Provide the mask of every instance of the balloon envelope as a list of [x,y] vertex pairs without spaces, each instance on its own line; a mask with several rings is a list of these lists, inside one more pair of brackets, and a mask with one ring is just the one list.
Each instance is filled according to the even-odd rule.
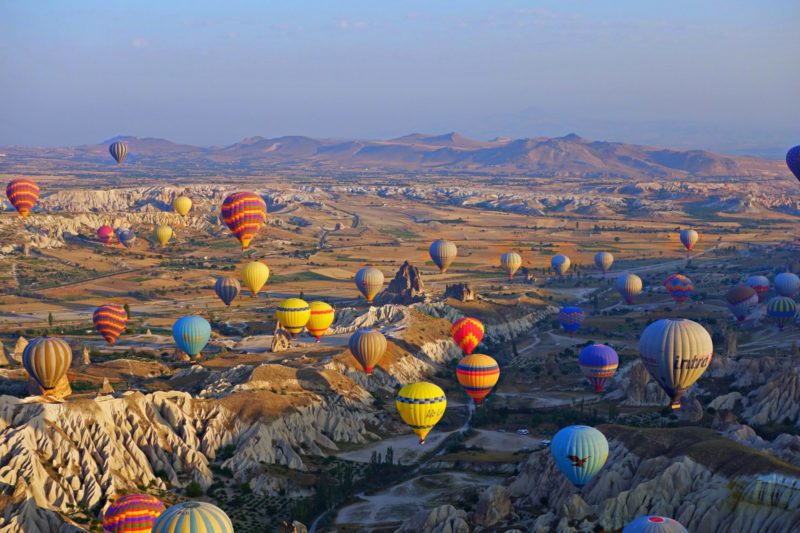
[[113,345],[125,329],[128,318],[127,312],[123,306],[115,304],[105,304],[96,308],[93,314],[93,321],[95,328],[103,337],[109,345]]
[[454,322],[451,328],[451,335],[456,343],[465,355],[470,355],[473,351],[483,339],[485,330],[482,322],[474,318],[468,317],[464,317]]
[[679,274],[673,274],[668,277],[665,283],[665,286],[667,291],[674,301],[678,303],[682,303],[692,296],[694,288],[693,282],[686,276]]
[[583,348],[579,355],[579,365],[584,376],[589,380],[593,387],[595,392],[599,393],[603,391],[606,381],[611,378],[615,374],[619,364],[619,360],[617,352],[609,346],[602,344],[592,344]]
[[776,275],[774,281],[775,288],[779,295],[793,297],[800,289],[800,277],[793,273],[789,272],[784,272]]
[[164,504],[158,499],[147,494],[128,494],[117,499],[108,507],[103,516],[103,530],[107,533],[138,533],[151,531],[156,520],[165,510]]
[[787,166],[797,179],[800,180],[800,145],[792,147],[787,153],[786,158]]
[[322,301],[314,301],[309,303],[311,315],[306,326],[307,331],[319,341],[322,336],[328,331],[335,318],[335,311],[333,307],[327,303]]
[[431,259],[435,263],[442,273],[445,273],[457,256],[457,247],[453,242],[445,240],[437,240],[430,245],[429,252]]
[[567,478],[577,487],[582,487],[592,479],[606,463],[609,450],[607,439],[599,430],[588,426],[574,425],[562,429],[553,437],[551,445],[551,453],[558,467]]
[[113,228],[107,225],[103,225],[97,229],[96,233],[99,241],[105,245],[109,245],[113,238],[114,232]]
[[595,265],[604,273],[609,271],[614,261],[614,256],[609,252],[602,251],[597,253],[594,258]]
[[232,277],[225,276],[217,278],[215,285],[215,293],[226,306],[230,306],[234,299],[239,295],[241,288],[239,281]]
[[211,335],[211,327],[207,320],[201,317],[191,315],[180,318],[173,324],[172,333],[176,344],[182,351],[191,356],[198,355],[207,344]]
[[224,199],[221,210],[223,221],[242,245],[243,250],[248,248],[252,240],[258,232],[262,223],[266,222],[267,214],[266,204],[261,197],[251,192],[235,192]]
[[297,298],[289,298],[282,301],[278,306],[276,310],[276,317],[282,328],[294,337],[304,329],[310,318],[311,312],[309,304],[304,300]]
[[124,160],[127,155],[128,151],[127,145],[121,141],[115,141],[109,145],[109,151],[110,155],[114,158],[117,164],[121,164]]
[[268,280],[270,273],[269,267],[260,261],[253,261],[243,265],[241,272],[241,277],[244,284],[251,292],[251,296],[255,297],[264,286]]
[[188,501],[171,506],[156,519],[151,533],[234,533],[234,529],[230,518],[218,507],[209,503],[197,501]]
[[495,359],[487,355],[481,354],[472,354],[464,357],[458,362],[456,370],[457,379],[467,393],[474,401],[478,406],[499,380],[500,370],[498,365]]
[[374,368],[385,354],[388,344],[384,335],[377,330],[370,328],[362,328],[353,333],[349,339],[348,345],[351,352],[367,374],[372,374]]
[[579,330],[585,318],[585,313],[581,308],[573,306],[566,306],[561,308],[558,315],[558,319],[564,331],[571,334]]
[[165,246],[173,236],[173,231],[171,227],[167,225],[160,225],[156,227],[154,234],[161,246]]
[[631,304],[633,303],[633,298],[641,293],[643,286],[642,280],[637,275],[629,273],[623,273],[615,280],[615,287],[626,303]]
[[765,294],[769,291],[770,285],[769,279],[765,276],[761,275],[753,275],[748,277],[745,283],[755,291],[758,296],[760,303],[764,298]]
[[358,289],[366,299],[368,303],[372,303],[374,298],[383,290],[384,276],[380,270],[371,266],[367,266],[362,268],[356,273],[354,281]]
[[186,196],[182,195],[176,198],[173,203],[173,209],[180,215],[184,217],[188,214],[192,206],[192,200]]
[[396,407],[402,419],[420,439],[420,444],[424,443],[427,436],[431,430],[441,419],[445,412],[447,403],[444,391],[436,385],[428,382],[420,382],[408,385],[400,389],[396,398]]
[[694,246],[699,240],[699,234],[695,230],[691,229],[685,229],[680,232],[679,238],[681,242],[688,251],[691,251]]
[[631,522],[623,529],[622,533],[688,533],[688,530],[681,524],[674,519],[660,516],[651,515],[637,518]]
[[509,280],[513,279],[514,274],[518,271],[522,264],[522,258],[519,254],[512,252],[505,252],[501,257],[501,264],[508,274]]
[[797,315],[797,306],[795,301],[791,298],[783,296],[776,296],[769,300],[766,307],[767,314],[776,324],[781,331],[786,325],[794,321]]
[[551,268],[560,276],[564,276],[570,268],[571,262],[569,258],[566,255],[558,254],[551,259]]
[[13,180],[7,184],[6,193],[10,202],[22,218],[26,217],[38,200],[40,191],[39,186],[32,180],[23,178]]
[[726,297],[731,312],[740,324],[744,322],[749,314],[758,303],[758,296],[754,289],[744,284],[738,284],[729,290]]
[[49,337],[40,337],[30,341],[23,351],[23,365],[29,376],[45,389],[53,389],[66,374],[72,362],[72,351],[68,343],[59,338]]

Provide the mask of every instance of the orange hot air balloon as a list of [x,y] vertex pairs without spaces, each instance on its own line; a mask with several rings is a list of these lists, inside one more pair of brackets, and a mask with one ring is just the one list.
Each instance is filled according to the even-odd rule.
[[6,190],[7,197],[16,210],[17,210],[22,218],[26,217],[34,206],[38,199],[40,190],[38,185],[33,181],[29,179],[16,179],[8,183]]
[[459,361],[456,370],[457,378],[467,394],[473,399],[476,405],[480,405],[482,401],[490,392],[499,379],[500,371],[496,360],[487,355],[481,354],[472,354],[466,356]]
[[481,321],[470,317],[463,317],[452,324],[451,335],[456,343],[465,355],[470,355],[482,340],[484,335],[484,326]]
[[128,319],[128,315],[123,306],[115,304],[104,304],[95,309],[93,316],[93,320],[96,330],[102,335],[109,345],[113,345],[124,330]]
[[243,250],[247,248],[252,240],[258,232],[262,223],[266,222],[267,210],[264,200],[259,196],[251,192],[236,192],[226,197],[222,205],[221,212],[223,220],[235,237],[241,242]]

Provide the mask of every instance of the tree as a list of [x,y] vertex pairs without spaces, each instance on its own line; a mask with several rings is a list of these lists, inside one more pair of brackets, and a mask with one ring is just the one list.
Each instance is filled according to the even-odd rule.
[[54,322],[54,318],[52,312],[49,312],[48,315],[48,323],[51,328],[52,328]]

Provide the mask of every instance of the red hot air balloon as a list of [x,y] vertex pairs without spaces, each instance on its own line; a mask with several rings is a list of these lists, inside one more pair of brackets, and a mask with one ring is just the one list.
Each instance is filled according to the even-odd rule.
[[454,322],[451,328],[451,334],[453,339],[465,355],[470,355],[482,340],[484,335],[484,326],[481,321],[470,317],[464,317]]
[[38,185],[33,181],[29,179],[16,179],[8,183],[6,190],[7,197],[11,203],[19,213],[23,219],[27,216],[39,198],[39,194],[40,190]]
[[93,318],[95,329],[102,335],[109,345],[113,345],[125,329],[128,318],[127,312],[125,311],[124,307],[116,304],[105,304],[100,306],[94,311]]
[[107,225],[103,225],[97,229],[96,233],[99,241],[105,245],[109,245],[113,239],[114,233],[113,228]]
[[262,224],[266,221],[267,209],[264,200],[259,196],[251,192],[236,192],[226,197],[222,205],[221,213],[223,220],[235,237],[241,242],[243,250],[247,248]]

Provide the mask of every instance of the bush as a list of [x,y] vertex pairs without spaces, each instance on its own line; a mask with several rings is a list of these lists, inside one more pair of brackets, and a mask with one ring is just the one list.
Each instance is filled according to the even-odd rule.
[[186,493],[187,497],[196,498],[202,496],[204,492],[202,487],[197,481],[193,481],[187,485],[186,489]]

